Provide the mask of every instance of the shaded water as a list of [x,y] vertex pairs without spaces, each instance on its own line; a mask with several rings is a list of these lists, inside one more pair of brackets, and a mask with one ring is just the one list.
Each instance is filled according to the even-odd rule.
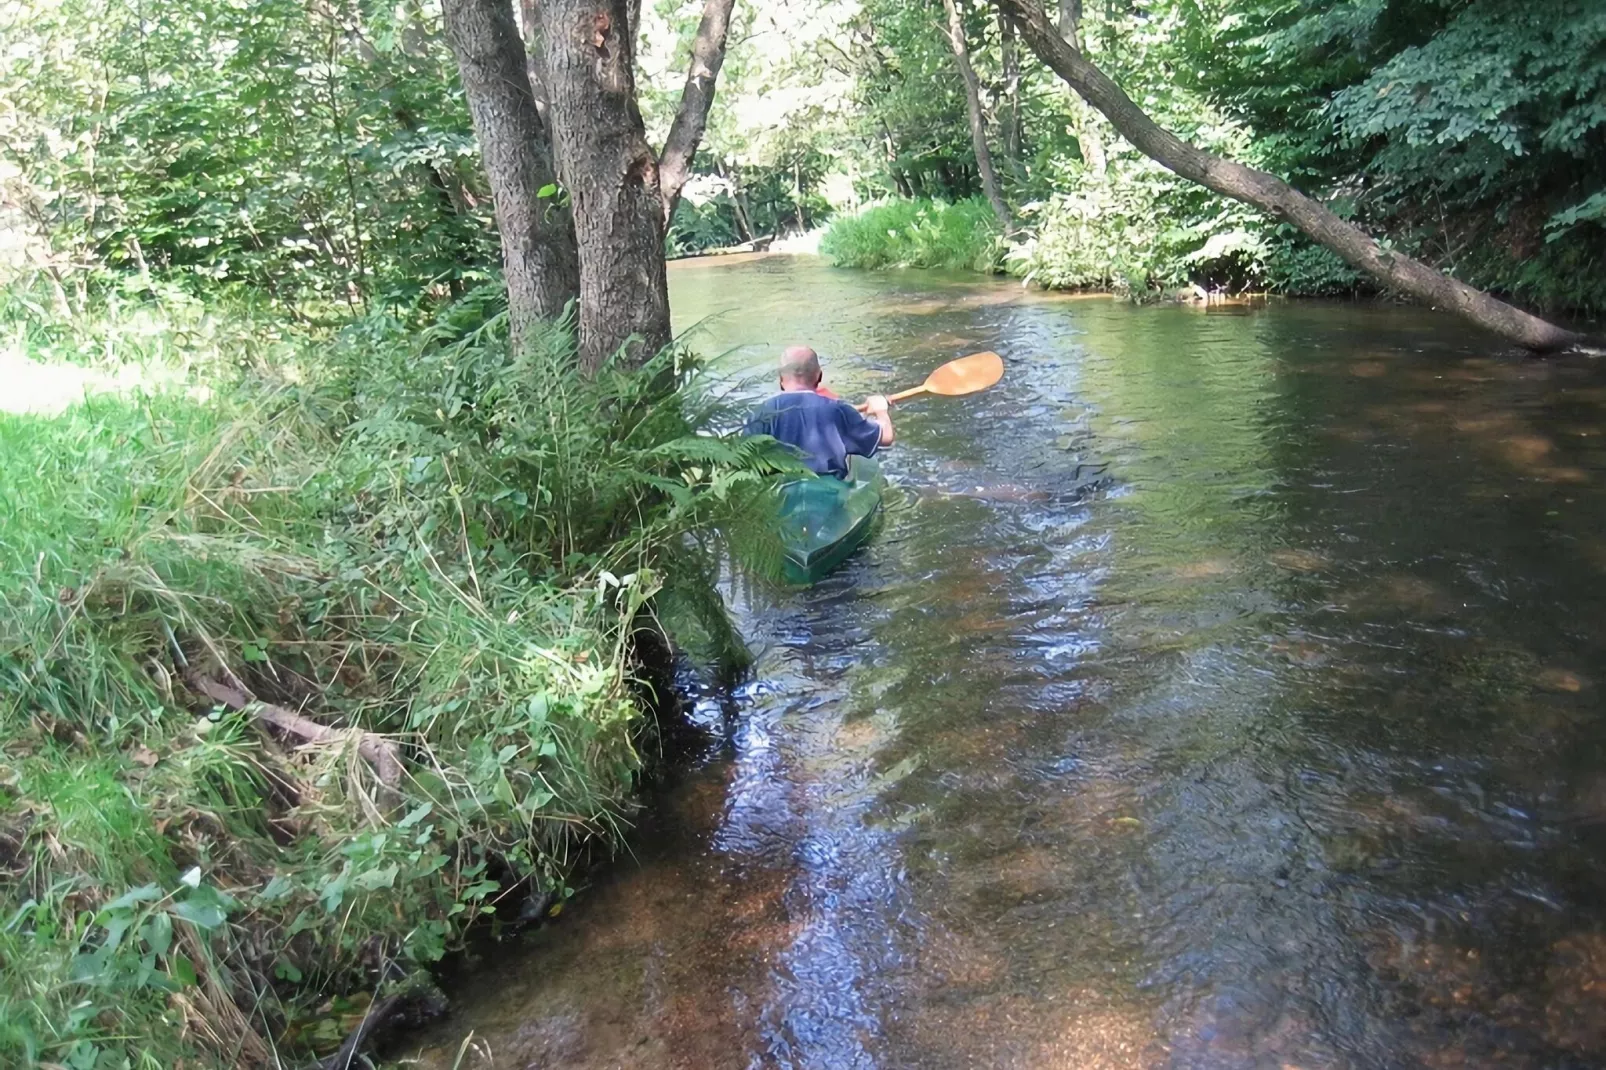
[[953,354],[996,348],[1010,373],[987,395],[898,409],[899,444],[884,466],[898,484],[879,539],[813,592],[738,600],[745,634],[765,650],[732,718],[730,742],[681,779],[621,862],[546,930],[488,949],[456,987],[457,1012],[425,1040],[424,1064],[449,1067],[472,1030],[465,1066],[531,1067],[1580,1067],[1606,1065],[1606,680],[1606,368],[1582,361],[1528,362],[1430,312],[1302,304],[1205,312],[1025,293],[1012,284],[834,271],[808,258],[686,263],[671,274],[677,317],[736,370],[762,368],[780,343],[809,340],[828,357],[828,381],[847,395],[904,386]]

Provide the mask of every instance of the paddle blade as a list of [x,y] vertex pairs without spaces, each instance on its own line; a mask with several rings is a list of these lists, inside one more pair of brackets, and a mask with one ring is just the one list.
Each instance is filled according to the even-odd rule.
[[1003,362],[997,353],[989,351],[972,354],[952,361],[933,371],[924,384],[925,391],[935,394],[949,396],[965,395],[987,389],[999,381],[1004,373]]

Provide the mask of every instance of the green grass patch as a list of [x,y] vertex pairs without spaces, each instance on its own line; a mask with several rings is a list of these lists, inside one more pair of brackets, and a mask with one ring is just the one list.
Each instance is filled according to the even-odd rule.
[[852,216],[838,216],[822,238],[820,251],[839,266],[874,270],[895,267],[941,268],[991,273],[1000,269],[1004,248],[996,218],[985,200],[977,198],[949,203],[931,200],[896,200],[873,205]]
[[[589,842],[613,843],[627,819],[642,754],[643,709],[631,682],[629,635],[643,613],[672,604],[702,616],[687,632],[720,637],[726,622],[708,583],[718,535],[749,518],[777,463],[770,444],[709,434],[725,416],[698,388],[685,355],[666,354],[645,370],[579,377],[571,331],[556,325],[520,356],[507,353],[504,317],[480,294],[420,336],[376,319],[315,342],[291,333],[252,349],[248,329],[220,331],[228,347],[166,339],[193,356],[191,371],[155,388],[96,395],[56,415],[0,414],[0,972],[0,1063],[81,1068],[287,1062],[341,1039],[316,1010],[331,993],[358,992],[439,957],[503,896],[532,887],[562,892],[572,857]],[[336,731],[312,746],[199,694],[201,678],[224,682]],[[358,748],[363,739],[393,748],[403,770],[394,784]],[[31,329],[28,339],[64,346],[95,331]]]

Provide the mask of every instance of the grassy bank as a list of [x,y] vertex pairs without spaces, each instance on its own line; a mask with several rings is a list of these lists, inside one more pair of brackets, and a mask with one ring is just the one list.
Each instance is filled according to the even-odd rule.
[[[920,199],[883,202],[834,220],[819,247],[837,265],[856,268],[937,267],[991,274],[1006,273],[1047,289],[1107,290],[1138,297],[1199,285],[1211,290],[1271,292],[1291,296],[1341,296],[1376,292],[1371,281],[1288,225],[1267,220],[1246,206],[1214,196],[1143,159],[1119,158],[1099,177],[1079,172],[1066,180],[1063,190],[1021,206],[1020,229],[1005,241],[983,200],[949,202]],[[1456,273],[1471,283],[1540,307],[1592,310],[1601,304],[1595,274],[1567,261],[1568,249],[1547,250],[1524,266],[1491,252],[1466,258]],[[1408,253],[1435,260],[1428,236],[1403,234],[1392,240]]]
[[718,602],[708,600],[706,533],[745,512],[769,462],[761,447],[701,435],[720,416],[668,357],[643,372],[576,376],[572,335],[556,326],[517,360],[507,355],[502,320],[485,300],[468,299],[422,335],[376,319],[314,341],[244,314],[234,321],[192,306],[118,313],[92,323],[54,324],[15,304],[3,325],[11,348],[105,367],[143,353],[159,385],[101,394],[56,414],[0,414],[0,965],[0,1063],[99,1067],[270,1064],[329,1049],[350,1025],[327,997],[371,992],[444,954],[472,921],[510,894],[562,892],[569,861],[584,844],[618,837],[642,761],[643,706],[631,682],[629,633],[644,606],[703,608],[686,633],[719,635]]
[[889,201],[869,206],[856,214],[836,217],[820,242],[820,252],[841,266],[874,270],[892,267],[941,268],[991,273],[998,270],[1005,250],[994,215],[984,199],[977,198],[949,203],[926,199]]
[[1048,289],[1104,289],[1137,295],[1198,283],[1211,288],[1273,290],[1294,296],[1353,292],[1359,284],[1358,276],[1324,249],[1296,240],[1288,231],[1257,219],[1249,209],[1214,197],[1143,161],[1122,161],[1103,176],[1084,179],[1072,189],[1023,206],[1020,230],[1005,241],[987,204],[979,199],[949,202],[920,199],[883,202],[833,221],[821,244],[821,252],[841,266],[868,269],[895,267],[936,267],[992,274],[1007,273]]

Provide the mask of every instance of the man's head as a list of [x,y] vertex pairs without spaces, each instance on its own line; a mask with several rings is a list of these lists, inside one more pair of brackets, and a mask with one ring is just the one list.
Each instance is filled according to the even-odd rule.
[[822,373],[818,356],[814,350],[806,346],[791,346],[784,351],[780,363],[780,382],[783,390],[813,390],[820,384]]

